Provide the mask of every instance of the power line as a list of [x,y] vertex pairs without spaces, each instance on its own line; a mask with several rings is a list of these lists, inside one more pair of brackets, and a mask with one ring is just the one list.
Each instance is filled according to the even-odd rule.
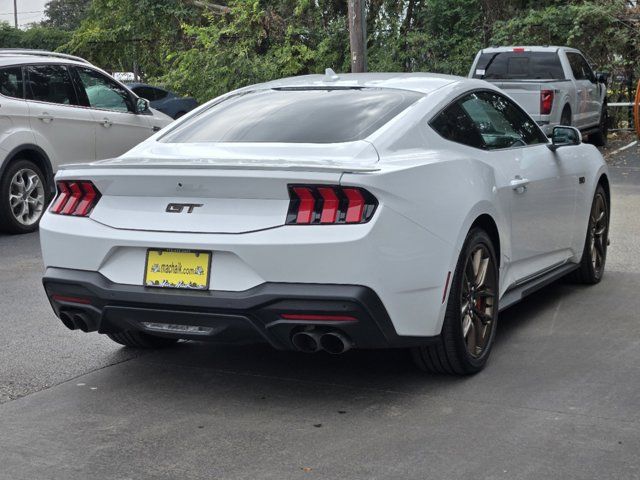
[[[16,13],[21,14],[26,14],[39,13],[43,13],[46,11],[44,10],[35,10],[33,11],[19,11]],[[0,15],[5,15],[13,16],[14,14],[14,12],[10,12],[8,13],[0,13]]]

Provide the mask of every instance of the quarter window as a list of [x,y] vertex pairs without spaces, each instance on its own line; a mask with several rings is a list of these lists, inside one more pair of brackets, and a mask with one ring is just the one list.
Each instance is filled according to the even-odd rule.
[[510,148],[520,146],[543,143],[547,143],[546,137],[532,119],[525,114],[512,102],[505,97],[493,92],[474,92],[459,101],[461,107],[468,115],[482,137],[487,149],[493,149]]
[[92,108],[124,112],[133,112],[134,110],[130,94],[126,89],[107,77],[98,72],[88,68],[82,68],[78,67],[77,70],[80,81],[85,93],[90,107]]
[[26,95],[27,99],[57,104],[70,105],[78,105],[77,98],[69,72],[66,66],[59,65],[32,65],[26,67],[27,76],[26,91]]
[[443,137],[448,140],[458,143],[477,148],[485,148],[483,140],[478,131],[467,115],[457,102],[448,107],[443,111],[430,123],[431,127]]
[[10,67],[6,68],[0,69],[0,94],[9,97],[20,98],[20,99],[24,98],[23,86],[22,67]]

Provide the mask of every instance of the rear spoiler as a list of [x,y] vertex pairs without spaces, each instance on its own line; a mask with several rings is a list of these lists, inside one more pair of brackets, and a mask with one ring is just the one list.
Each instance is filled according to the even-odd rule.
[[228,170],[274,170],[320,172],[345,172],[362,173],[379,171],[381,167],[373,165],[368,166],[355,163],[350,164],[343,162],[332,164],[327,163],[319,164],[308,162],[291,162],[283,161],[271,163],[257,160],[234,160],[233,164],[215,159],[196,159],[182,162],[175,159],[136,159],[132,161],[125,159],[104,160],[90,163],[68,164],[60,166],[59,170],[121,169],[205,169]]

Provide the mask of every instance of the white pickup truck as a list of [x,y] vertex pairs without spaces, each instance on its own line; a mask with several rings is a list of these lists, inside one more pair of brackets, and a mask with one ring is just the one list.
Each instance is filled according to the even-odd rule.
[[479,78],[490,82],[504,90],[524,108],[541,127],[546,134],[550,135],[555,125],[571,125],[580,129],[592,143],[602,146],[606,144],[608,124],[607,119],[607,73],[596,74],[580,51],[574,48],[549,46],[488,47],[478,52],[469,74],[469,78]]

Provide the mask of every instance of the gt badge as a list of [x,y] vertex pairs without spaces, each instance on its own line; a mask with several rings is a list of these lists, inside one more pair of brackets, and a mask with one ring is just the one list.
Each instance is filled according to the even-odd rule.
[[203,206],[203,204],[181,203],[169,203],[167,206],[165,211],[169,213],[181,213],[186,210],[186,213],[191,214],[195,210],[193,209],[198,208]]

